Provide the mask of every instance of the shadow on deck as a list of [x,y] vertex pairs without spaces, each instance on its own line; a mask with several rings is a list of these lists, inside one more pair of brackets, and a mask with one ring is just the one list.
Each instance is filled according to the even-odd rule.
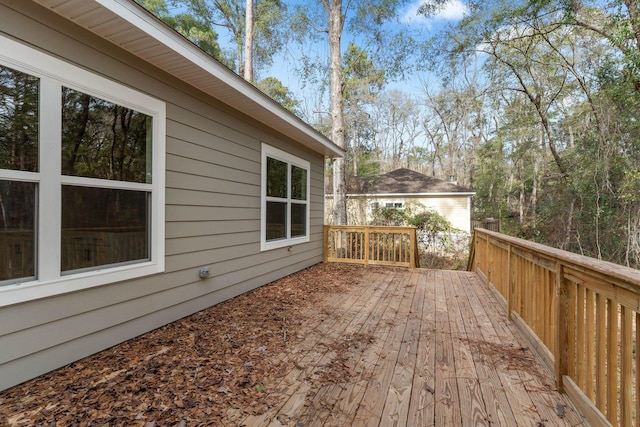
[[[394,268],[366,268],[361,278],[345,293],[330,294],[321,306],[326,314],[313,317],[317,320],[304,326],[307,339],[289,352],[297,359],[296,368],[283,378],[279,386],[282,404],[261,415],[244,419],[241,425],[305,426],[310,425],[343,426],[349,425],[446,426],[566,426],[587,425],[565,396],[557,392],[552,374],[546,369],[505,316],[493,294],[474,272],[415,270]],[[333,376],[332,381],[320,381],[320,376]]]

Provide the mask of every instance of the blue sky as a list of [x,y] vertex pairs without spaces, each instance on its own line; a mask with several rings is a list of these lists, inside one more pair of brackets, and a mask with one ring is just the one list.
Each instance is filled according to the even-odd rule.
[[400,15],[400,22],[412,25],[418,25],[428,29],[430,29],[444,22],[459,20],[463,18],[468,11],[466,4],[460,0],[450,0],[438,14],[432,17],[426,17],[422,15],[418,15],[417,11],[419,7],[423,2],[422,0],[416,0],[401,10]]
[[[271,76],[277,78],[292,91],[297,99],[303,99],[307,102],[315,97],[326,97],[326,94],[318,93],[318,87],[304,87],[300,76],[295,72],[295,68],[300,66],[301,49],[307,54],[312,54],[325,58],[329,58],[329,50],[326,40],[309,44],[303,47],[291,45],[277,55],[271,68],[260,73],[259,78]],[[405,25],[418,32],[422,32],[423,36],[433,34],[447,24],[462,19],[469,10],[463,0],[449,0],[445,6],[438,14],[428,17],[417,14],[417,10],[425,0],[413,0],[399,11],[397,23],[392,25]],[[393,82],[388,85],[387,89],[397,89],[410,93],[418,93],[422,90],[423,81],[430,78],[425,75],[417,75],[413,74],[404,81]],[[224,28],[216,27],[219,36],[218,41],[223,49],[234,51],[235,47],[231,36],[225,32]],[[355,39],[351,35],[344,33],[342,42],[345,49],[351,41],[355,41],[357,45],[364,47],[367,41]],[[291,7],[297,4],[307,5],[310,0],[282,0]],[[173,9],[172,12],[177,12],[182,9]]]
[[[463,0],[450,0],[442,10],[435,16],[427,17],[417,14],[418,9],[425,0],[414,0],[398,12],[398,25],[407,25],[416,31],[427,35],[439,30],[443,25],[462,19],[469,10]],[[299,65],[300,47],[290,46],[287,51],[280,53],[274,61],[274,66],[262,73],[261,78],[268,76],[276,77],[295,94],[297,98],[313,96],[317,88],[303,88],[299,76],[292,70]],[[422,87],[421,80],[427,77],[414,75],[404,81],[389,83],[389,89],[397,89],[414,93]],[[312,53],[322,57],[328,58],[329,52],[326,40],[303,47],[306,53]],[[353,36],[344,33],[343,40],[344,48],[352,41],[362,46]],[[223,35],[220,42],[224,43]]]

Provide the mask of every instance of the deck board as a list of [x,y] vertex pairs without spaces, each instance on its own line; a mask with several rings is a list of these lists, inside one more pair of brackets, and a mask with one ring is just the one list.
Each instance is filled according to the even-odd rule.
[[[377,267],[363,267],[366,274],[345,293],[330,294],[308,324],[301,325],[299,333],[305,339],[292,341],[290,351],[282,358],[296,358],[296,369],[283,376],[278,386],[283,402],[264,414],[244,419],[239,425],[252,426],[481,426],[569,426],[588,425],[570,404],[567,397],[558,393],[553,382],[553,378],[506,317],[494,295],[474,273]],[[563,418],[557,414],[557,404],[566,405]]]
[[[488,419],[493,425],[518,425],[510,405],[504,388],[501,383],[496,371],[483,362],[479,354],[474,353],[474,360],[483,397],[486,407]],[[462,310],[471,313],[475,313],[475,316],[464,316],[465,330],[466,328],[468,338],[474,340],[483,340],[482,329],[491,329],[492,325],[486,313],[484,304],[478,297],[477,293],[469,286],[468,277],[461,276],[464,283],[463,287],[466,297],[462,303]]]

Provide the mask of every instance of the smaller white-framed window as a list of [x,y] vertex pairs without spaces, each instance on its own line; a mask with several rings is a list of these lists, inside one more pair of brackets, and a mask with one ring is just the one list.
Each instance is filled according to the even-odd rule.
[[402,209],[404,208],[404,202],[402,201],[386,201],[385,200],[384,205],[385,208]]
[[310,163],[305,160],[284,151],[263,143],[262,147],[261,202],[261,251],[284,247],[309,241],[310,195]]

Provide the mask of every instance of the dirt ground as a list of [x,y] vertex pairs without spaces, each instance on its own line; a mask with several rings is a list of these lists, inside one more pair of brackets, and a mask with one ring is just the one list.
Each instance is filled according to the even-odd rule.
[[322,306],[323,295],[349,289],[349,283],[361,274],[361,267],[336,264],[319,264],[258,289],[197,313],[0,393],[0,425],[21,426],[65,426],[69,425],[114,426],[142,426],[146,427],[198,425],[232,425],[247,415],[263,413],[277,404],[271,389],[278,379],[291,369],[294,362],[286,357],[288,344],[305,339],[297,331],[307,320],[307,310],[311,305]]

